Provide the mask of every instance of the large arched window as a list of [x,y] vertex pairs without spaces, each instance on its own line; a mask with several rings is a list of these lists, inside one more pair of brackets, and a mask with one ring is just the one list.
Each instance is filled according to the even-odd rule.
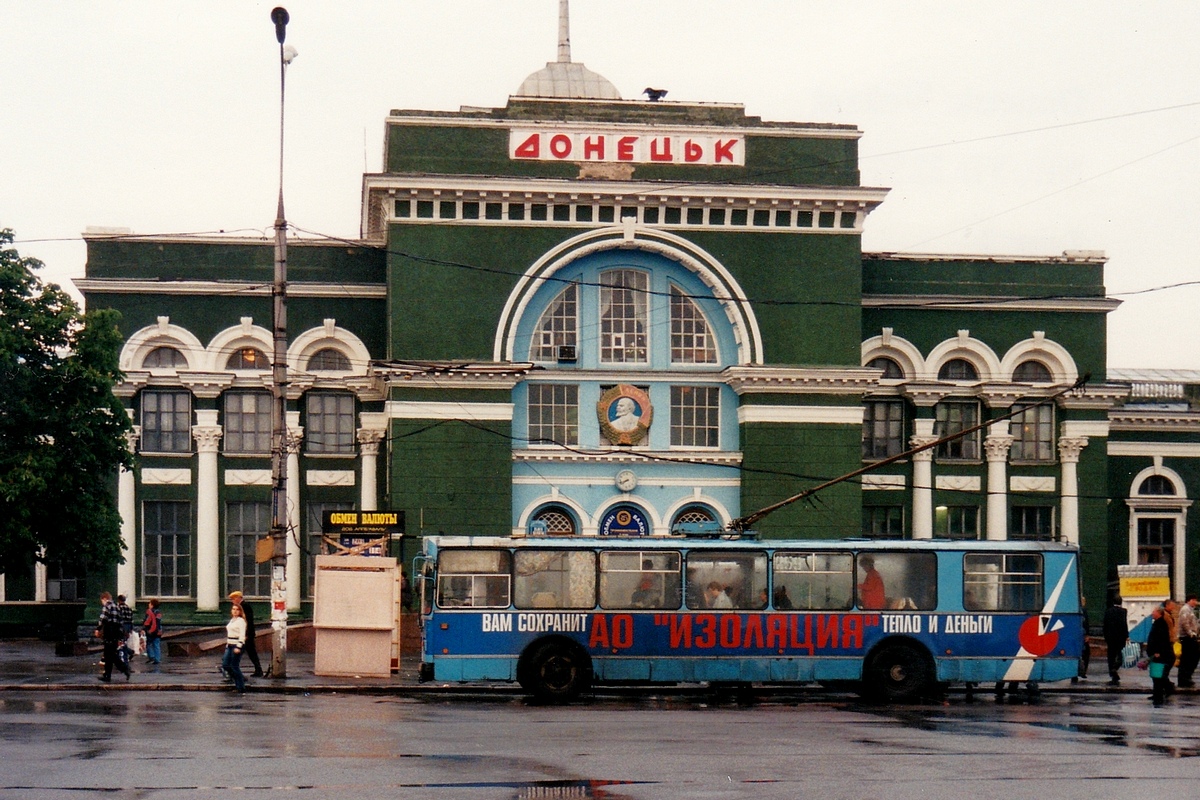
[[573,283],[564,288],[545,310],[537,324],[531,348],[530,359],[534,361],[574,361],[578,337],[578,287]]
[[894,359],[882,356],[872,359],[866,367],[882,370],[882,375],[879,377],[884,380],[901,380],[905,377],[903,369],[900,366]]
[[1023,383],[1053,383],[1053,377],[1048,367],[1039,361],[1033,360],[1027,360],[1018,365],[1013,371],[1013,381]]
[[671,359],[672,363],[714,363],[718,360],[715,343],[707,321],[694,300],[686,295],[678,286],[672,283],[670,289]]
[[601,273],[599,292],[600,314],[600,362],[605,363],[646,363],[649,359],[648,329],[650,324],[648,295],[649,287],[649,275],[641,270],[619,269]]

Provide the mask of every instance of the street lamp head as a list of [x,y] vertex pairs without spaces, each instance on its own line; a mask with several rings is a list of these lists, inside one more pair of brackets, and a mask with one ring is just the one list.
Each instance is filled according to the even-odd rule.
[[296,48],[291,45],[285,45],[282,49],[282,60],[285,65],[289,65],[298,55]]
[[271,19],[275,25],[277,41],[282,45],[286,37],[286,26],[289,21],[289,15],[286,9],[282,7],[277,7],[272,10],[270,15]]

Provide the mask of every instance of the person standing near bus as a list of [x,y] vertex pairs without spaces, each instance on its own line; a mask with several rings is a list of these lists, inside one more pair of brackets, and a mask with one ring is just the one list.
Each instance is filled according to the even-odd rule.
[[881,575],[875,568],[875,562],[872,555],[861,555],[859,559],[859,565],[864,571],[864,579],[862,583],[858,584],[859,604],[861,608],[875,610],[884,609],[886,604],[884,583]]
[[1179,688],[1190,688],[1194,686],[1193,674],[1200,661],[1200,623],[1197,619],[1195,610],[1200,601],[1195,593],[1187,595],[1185,602],[1180,608],[1177,621],[1177,631],[1180,648],[1178,683]]
[[1123,664],[1124,655],[1123,650],[1128,640],[1128,617],[1127,610],[1123,608],[1121,596],[1114,596],[1110,605],[1106,611],[1103,620],[1103,635],[1106,643],[1108,667],[1110,678],[1109,685],[1120,685],[1119,670]]

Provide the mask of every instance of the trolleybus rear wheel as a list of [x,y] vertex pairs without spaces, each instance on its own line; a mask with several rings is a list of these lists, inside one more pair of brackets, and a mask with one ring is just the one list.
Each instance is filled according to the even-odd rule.
[[875,698],[890,701],[905,701],[915,699],[928,693],[933,684],[933,670],[929,659],[914,646],[904,643],[896,643],[885,646],[872,657],[865,678],[868,692]]
[[522,686],[537,699],[545,702],[564,703],[573,700],[591,685],[592,671],[589,657],[575,644],[564,642],[545,642],[527,655],[519,669],[519,680]]

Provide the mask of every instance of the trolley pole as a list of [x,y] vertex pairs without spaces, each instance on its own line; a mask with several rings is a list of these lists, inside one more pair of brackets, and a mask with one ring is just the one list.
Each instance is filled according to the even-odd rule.
[[277,7],[270,12],[280,49],[280,164],[277,212],[274,227],[275,232],[273,298],[273,344],[272,517],[269,535],[272,541],[271,575],[272,678],[286,679],[287,621],[287,577],[286,573],[288,528],[287,499],[287,461],[289,442],[286,411],[287,387],[287,324],[286,301],[287,267],[287,224],[284,210],[283,183],[284,94],[286,68],[295,54],[285,52],[284,44],[289,14],[283,7]]

